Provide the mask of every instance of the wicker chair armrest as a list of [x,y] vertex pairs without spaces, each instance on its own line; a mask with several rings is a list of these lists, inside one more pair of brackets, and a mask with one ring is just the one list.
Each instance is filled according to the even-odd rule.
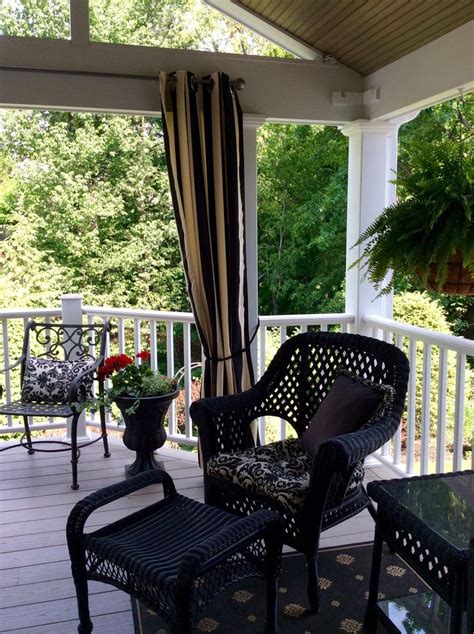
[[322,446],[331,451],[332,456],[331,459],[335,471],[342,471],[362,460],[381,447],[392,438],[399,424],[395,420],[392,414],[383,416],[371,425],[353,432],[334,437],[325,442]]
[[66,531],[69,539],[80,538],[82,539],[84,526],[88,518],[95,510],[131,493],[153,484],[162,482],[164,490],[165,496],[176,494],[176,490],[171,476],[163,470],[159,469],[154,469],[138,475],[126,480],[94,492],[77,503],[73,508],[68,518]]
[[211,537],[190,549],[183,558],[177,576],[179,584],[188,585],[198,576],[223,561],[229,556],[237,552],[248,543],[254,540],[265,531],[281,545],[282,541],[282,521],[278,513],[268,510],[258,510],[250,515],[239,519],[235,522],[222,528]]
[[198,428],[204,466],[211,456],[223,451],[229,452],[252,447],[255,443],[250,428],[250,424],[255,417],[255,413],[262,403],[262,395],[257,389],[253,388],[239,394],[220,397],[205,398],[193,402],[190,408],[191,417]]

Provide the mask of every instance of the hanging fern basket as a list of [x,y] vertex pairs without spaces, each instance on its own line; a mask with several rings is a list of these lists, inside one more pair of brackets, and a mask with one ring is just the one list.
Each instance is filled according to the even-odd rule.
[[447,277],[444,285],[439,285],[437,280],[438,268],[437,264],[430,265],[428,278],[425,280],[418,270],[415,271],[418,278],[422,280],[428,290],[435,292],[453,295],[474,296],[474,280],[473,276],[468,268],[463,267],[463,257],[461,252],[457,251],[448,259],[447,270]]

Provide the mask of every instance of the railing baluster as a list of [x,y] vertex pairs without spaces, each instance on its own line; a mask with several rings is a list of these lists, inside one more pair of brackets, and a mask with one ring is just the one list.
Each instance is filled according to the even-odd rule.
[[191,347],[190,324],[186,323],[183,327],[184,333],[183,346],[184,344],[184,377],[185,399],[185,432],[186,438],[192,438],[192,430],[191,419],[189,413],[189,409],[191,402]]
[[[91,337],[89,346],[88,351],[91,356],[95,358],[95,346],[94,337]],[[92,315],[87,315],[87,322],[88,326],[92,327],[94,323],[94,319]],[[92,393],[95,399],[96,395],[97,397],[97,392],[96,381],[92,381]],[[90,420],[95,423],[96,416],[95,411],[90,411]]]
[[[141,351],[141,320],[139,319],[134,319],[134,347],[135,355],[139,352]],[[137,361],[137,365],[138,363],[138,359]]]
[[463,469],[463,446],[464,424],[464,407],[465,383],[466,355],[458,352],[456,355],[456,379],[455,396],[454,419],[455,423],[454,432],[453,470],[455,471]]
[[[105,354],[105,358],[109,357],[111,353],[110,352],[110,337],[106,337]],[[106,425],[110,425],[111,421],[111,414],[109,410],[105,408],[105,419]],[[103,324],[108,320],[107,315],[101,315],[100,318]],[[109,388],[111,384],[110,379],[107,378],[105,382],[105,389]],[[119,421],[117,421],[116,425],[118,428]]]
[[447,370],[448,352],[444,346],[440,346],[439,361],[438,401],[437,416],[437,441],[436,472],[440,473],[444,471],[445,459],[446,429],[446,417],[447,395]]
[[[3,345],[4,359],[4,363],[3,367],[7,367],[12,364],[10,362],[9,351],[8,328],[8,320],[3,318],[2,323],[2,335]],[[5,396],[7,401],[11,401],[11,389],[10,370],[8,370],[4,373],[5,389]],[[8,414],[7,417],[7,424],[10,428],[13,424],[13,420],[12,415]]]
[[[287,431],[287,423],[285,419],[280,419],[280,426],[279,439],[282,440],[286,439]],[[287,326],[281,324],[280,329],[280,346],[287,340]]]
[[[34,424],[34,418],[31,416],[28,417],[28,422],[30,429],[32,429]],[[23,319],[24,333],[28,322],[32,319],[25,318]],[[29,340],[26,353],[28,358],[29,357],[30,351],[30,342]],[[53,418],[49,418],[48,421],[50,425],[53,424]]]
[[416,410],[416,339],[409,337],[409,352],[410,374],[408,389],[407,431],[407,446],[406,469],[408,474],[414,474],[414,460],[415,438]]
[[[391,451],[391,441],[389,440],[382,446],[381,455],[385,457],[387,457],[391,456],[392,452]],[[387,343],[391,343],[391,342],[393,338],[393,334],[390,330],[382,329],[382,340],[386,341]]]
[[306,333],[308,329],[307,324],[301,324],[300,327],[301,333]]
[[150,361],[152,370],[155,372],[158,370],[158,362],[157,339],[157,327],[156,320],[150,320],[150,347],[151,357]]
[[126,350],[125,326],[124,320],[123,318],[119,317],[118,320],[117,324],[118,332],[118,342],[119,354],[124,354]]
[[[175,373],[174,354],[174,331],[173,322],[166,321],[166,347],[167,351],[166,355],[167,361],[167,374],[169,377],[173,377]],[[176,406],[176,401],[173,401],[168,411],[168,422],[169,434],[174,435],[177,433]]]
[[[265,371],[266,367],[265,359],[266,355],[266,328],[264,324],[260,324],[259,329],[259,348],[258,371],[258,378],[262,377]],[[266,443],[265,417],[260,417],[258,421],[259,439],[262,444]]]
[[423,476],[429,473],[429,455],[430,433],[430,421],[431,417],[430,413],[431,401],[431,371],[432,345],[424,343],[423,352],[423,363],[422,386],[421,419],[421,460],[420,471]]
[[[397,429],[393,438],[393,460],[394,464],[400,467],[401,463],[401,423]],[[396,347],[403,351],[403,337],[400,335],[396,335],[395,342]]]

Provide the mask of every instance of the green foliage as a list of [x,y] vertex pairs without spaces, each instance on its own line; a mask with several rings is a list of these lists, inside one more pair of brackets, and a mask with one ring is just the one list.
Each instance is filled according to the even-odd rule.
[[347,139],[336,129],[331,127],[284,125],[265,125],[259,133],[258,141],[259,269],[260,273],[259,310],[264,314],[335,312],[344,310],[343,285],[345,266],[347,165]]
[[431,299],[426,292],[422,293],[416,291],[414,292],[407,292],[395,295],[394,300],[393,314],[395,319],[401,322],[432,330],[432,331],[450,334],[450,326],[447,320],[442,307],[438,301]]
[[[2,247],[0,307],[57,305],[57,296],[64,292],[81,292],[87,304],[174,310],[189,310],[175,222],[170,200],[161,121],[153,118],[65,113],[12,111],[1,114],[0,187],[0,218],[7,227]],[[90,7],[92,37],[109,42],[214,50],[225,49],[234,52],[280,54],[274,46],[195,0],[125,0],[119,3],[106,0],[95,0]],[[2,4],[1,13],[4,32],[10,35],[65,38],[69,32],[68,2],[13,0]]]
[[69,0],[3,0],[0,4],[0,35],[31,36],[55,39],[66,39],[70,36],[69,17]]
[[[405,153],[402,167],[397,176],[399,201],[386,209],[367,229],[360,237],[357,244],[367,241],[362,258],[355,263],[363,262],[368,275],[381,293],[388,293],[394,287],[394,277],[387,284],[385,278],[392,268],[396,277],[410,278],[417,272],[426,281],[432,263],[438,263],[437,281],[440,286],[446,281],[448,258],[458,250],[464,255],[464,265],[474,273],[474,218],[473,214],[474,168],[474,145],[472,141],[472,123],[474,112],[474,96],[469,96],[451,103],[450,110],[439,110],[436,123],[439,127],[439,134],[411,138],[410,150]],[[421,120],[418,125],[422,129],[425,121]]]
[[25,288],[23,277],[32,278],[26,288],[41,286],[42,272],[58,272],[61,286],[50,284],[46,275],[49,295],[80,290],[87,303],[175,309],[188,309],[177,241],[177,231],[169,201],[161,125],[160,120],[146,120],[142,117],[97,116],[85,114],[55,114],[22,111],[4,113],[4,152],[16,161],[13,173],[16,185],[4,195],[2,207],[9,207],[11,227],[4,245],[6,274],[14,286]]
[[[434,331],[450,334],[450,326],[446,318],[442,305],[437,301],[430,298],[428,294],[416,291],[402,293],[394,296],[394,319],[403,323],[407,323]],[[448,443],[453,443],[454,421],[454,402],[456,386],[456,359],[454,353],[449,353],[447,368],[447,419]],[[436,346],[431,349],[431,380],[430,403],[430,434],[436,436],[438,413],[438,404],[439,354],[439,350]],[[411,367],[411,373],[415,372],[417,377],[416,388],[416,433],[419,438],[422,412],[422,383],[421,379],[423,370],[423,344],[418,341],[416,355],[416,369]],[[472,400],[474,396],[474,370],[466,367],[465,390],[465,397],[468,408],[473,406]],[[471,418],[467,415],[464,430],[464,437],[469,443],[473,431]],[[405,342],[404,351],[408,355],[408,342]]]
[[126,44],[246,54],[258,54],[289,57],[290,55],[258,35],[198,0],[122,0],[118,2],[111,0],[90,0],[90,31],[92,40],[122,44]]

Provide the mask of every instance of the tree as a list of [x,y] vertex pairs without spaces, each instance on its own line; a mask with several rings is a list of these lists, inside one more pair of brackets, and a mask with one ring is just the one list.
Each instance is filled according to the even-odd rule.
[[[5,272],[14,279],[25,267],[60,272],[62,292],[81,290],[87,303],[162,308],[188,308],[177,242],[177,233],[169,200],[161,128],[156,121],[151,123],[140,117],[125,117],[39,113],[20,111],[4,115],[4,152],[16,158],[12,172],[16,184],[4,197],[3,207],[10,210],[10,229],[5,244]],[[29,229],[26,234],[22,225],[28,219]]]
[[260,131],[258,174],[260,303],[260,312],[264,314],[334,312],[344,310],[343,288],[345,265],[347,164],[347,140],[336,128],[319,126],[267,125]]
[[[410,324],[438,332],[450,333],[450,326],[448,322],[441,302],[431,298],[429,293],[414,292],[402,292],[394,297],[394,319],[401,322]],[[454,421],[454,403],[456,387],[456,359],[454,353],[449,353],[447,364],[447,427],[449,444],[453,443]],[[431,436],[436,436],[437,422],[439,366],[439,351],[438,347],[433,347],[431,354],[430,428]],[[474,391],[474,371],[468,367],[466,374],[465,384],[466,410],[465,414],[464,437],[470,444],[474,423],[474,405],[472,398]],[[416,355],[416,368],[411,370],[420,380],[416,380],[416,428],[418,438],[421,430],[422,388],[421,380],[423,364],[423,344],[418,341]],[[408,354],[408,345],[406,341],[404,351]]]
[[[59,293],[81,291],[87,303],[171,310],[189,310],[176,229],[170,201],[161,120],[152,118],[68,113],[12,111],[2,114],[2,149],[0,155],[0,214],[6,227],[3,251],[1,306],[54,304]],[[216,50],[222,48],[234,52],[265,50],[270,54],[278,52],[274,46],[195,0],[128,0],[118,3],[107,0],[96,0],[90,5],[91,38],[118,43]],[[48,0],[16,2],[8,0],[0,9],[4,34],[67,39],[69,32],[68,4]]]

